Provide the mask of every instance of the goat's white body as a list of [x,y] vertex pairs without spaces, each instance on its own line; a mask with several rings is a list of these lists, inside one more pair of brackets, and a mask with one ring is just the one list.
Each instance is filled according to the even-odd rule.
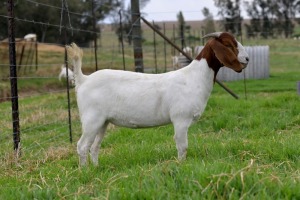
[[77,100],[83,132],[83,134],[78,142],[77,149],[80,156],[80,164],[85,165],[89,148],[93,161],[97,166],[100,145],[105,133],[108,123],[131,128],[150,127],[172,123],[174,127],[175,133],[174,137],[176,144],[179,159],[185,159],[188,144],[187,135],[188,128],[194,120],[200,116],[206,107],[207,101],[213,87],[214,71],[208,65],[205,59],[199,61],[195,60],[188,66],[179,70],[162,74],[145,74],[114,70],[100,70],[88,76],[83,75],[78,69],[81,63],[74,62],[75,81],[77,94]]
[[213,86],[213,80],[214,74],[213,70],[209,68],[205,60],[197,61],[195,60],[188,66],[179,70],[163,74],[145,74],[130,72],[111,70],[104,70],[98,71],[86,77],[86,79],[81,85],[77,86],[77,100],[82,122],[84,124],[85,120],[96,116],[103,119],[104,121],[112,123],[116,125],[134,128],[159,126],[180,120],[189,121],[183,123],[188,123],[199,116],[203,111],[205,107]]
[[[204,57],[193,61],[187,66],[179,70],[161,74],[146,74],[114,70],[100,70],[88,76],[82,74],[81,66],[83,51],[77,47],[75,43],[67,47],[68,54],[73,62],[78,105],[83,133],[77,145],[77,150],[80,157],[80,164],[85,166],[88,152],[90,150],[92,161],[97,165],[100,145],[105,133],[108,124],[112,123],[116,125],[133,128],[160,126],[165,124],[172,123],[174,127],[174,137],[176,144],[179,159],[185,159],[188,143],[187,135],[188,129],[192,122],[200,116],[204,110],[213,87],[215,72]],[[227,46],[231,56],[235,56],[230,60],[240,62],[236,70],[242,70],[242,66],[246,66],[248,62],[248,56],[243,47],[238,42],[237,49],[239,52],[237,58]],[[209,46],[210,51],[210,56],[214,53]],[[213,59],[217,59],[215,55]]]

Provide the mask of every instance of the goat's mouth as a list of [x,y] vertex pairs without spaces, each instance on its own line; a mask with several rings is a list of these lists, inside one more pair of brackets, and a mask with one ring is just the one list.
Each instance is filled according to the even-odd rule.
[[245,69],[247,67],[248,63],[242,63],[241,61],[242,68],[240,70],[236,70],[236,72],[241,73],[243,69]]
[[248,63],[241,63],[242,67],[242,68],[238,70],[234,70],[238,73],[241,73],[243,70],[244,69],[246,68]]
[[247,66],[249,64],[247,63],[249,62],[245,63],[242,62],[241,64],[242,64],[244,70]]

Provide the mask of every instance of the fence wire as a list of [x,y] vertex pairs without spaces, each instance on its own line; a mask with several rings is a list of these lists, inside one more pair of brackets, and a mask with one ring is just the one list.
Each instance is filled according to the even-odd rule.
[[[29,152],[34,155],[38,155],[41,150],[53,145],[57,146],[59,145],[63,146],[69,141],[68,128],[69,124],[68,119],[67,87],[66,80],[59,81],[58,76],[61,70],[61,66],[65,63],[64,54],[64,46],[60,43],[41,43],[37,37],[37,49],[30,49],[38,53],[33,55],[33,60],[37,54],[38,61],[36,69],[34,62],[27,63],[21,62],[22,50],[24,46],[23,59],[29,59],[30,46],[34,42],[21,40],[15,43],[17,47],[16,52],[17,69],[18,77],[9,77],[9,54],[8,50],[9,42],[6,40],[0,42],[0,122],[1,126],[0,133],[0,158],[12,151],[13,147],[12,130],[11,107],[10,102],[11,98],[9,82],[11,78],[16,78],[18,82],[18,88],[21,140],[21,146],[24,153]],[[134,71],[133,49],[130,36],[130,29],[121,39],[114,28],[119,25],[100,24],[98,31],[82,29],[81,27],[67,26],[50,21],[41,21],[33,19],[27,19],[24,15],[14,17],[17,23],[27,23],[32,25],[37,29],[47,26],[58,29],[63,28],[77,32],[73,34],[93,33],[97,35],[99,46],[97,50],[99,69],[123,69],[124,64],[123,56],[125,59],[125,70]],[[174,48],[166,44],[164,40],[142,23],[143,44],[144,71],[150,73],[159,73],[176,69],[173,57],[181,55]],[[204,33],[203,22],[195,22],[187,23],[191,28],[185,34],[185,38],[178,37],[177,22],[171,23],[154,23],[171,40],[180,47],[184,38],[184,46],[189,46],[193,49],[204,42],[200,39]],[[88,45],[78,42],[78,46],[84,46],[83,71],[86,75],[95,72],[96,65],[94,53],[95,47],[91,41]],[[73,130],[75,136],[74,141],[80,136],[81,129],[76,102],[74,87],[70,86],[71,95],[70,100],[73,126],[77,128]],[[56,9],[59,15],[63,8],[30,0],[24,0],[30,4],[35,4],[38,6],[50,7]],[[70,18],[81,17],[85,14],[69,11]],[[6,15],[0,15],[0,20],[6,20],[10,17]],[[215,22],[216,30],[224,30],[219,26],[219,22]],[[124,40],[124,53],[122,56],[121,41]]]

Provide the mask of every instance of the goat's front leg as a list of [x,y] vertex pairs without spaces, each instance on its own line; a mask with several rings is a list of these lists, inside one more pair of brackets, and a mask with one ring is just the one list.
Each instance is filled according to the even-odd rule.
[[188,139],[187,137],[188,129],[190,125],[190,121],[182,120],[177,121],[173,123],[175,132],[174,139],[175,140],[178,153],[178,159],[181,160],[185,160],[186,158],[187,149],[188,145]]

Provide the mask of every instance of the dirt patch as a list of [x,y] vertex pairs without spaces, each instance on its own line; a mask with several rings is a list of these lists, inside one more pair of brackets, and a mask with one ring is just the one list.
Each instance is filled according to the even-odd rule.
[[7,83],[5,82],[1,83],[0,81],[0,102],[1,102],[5,101],[10,100],[11,93],[10,89],[10,85],[7,81]]
[[51,51],[60,52],[64,52],[64,47],[62,46],[57,45],[53,44],[42,43],[38,43],[38,47],[39,51]]

